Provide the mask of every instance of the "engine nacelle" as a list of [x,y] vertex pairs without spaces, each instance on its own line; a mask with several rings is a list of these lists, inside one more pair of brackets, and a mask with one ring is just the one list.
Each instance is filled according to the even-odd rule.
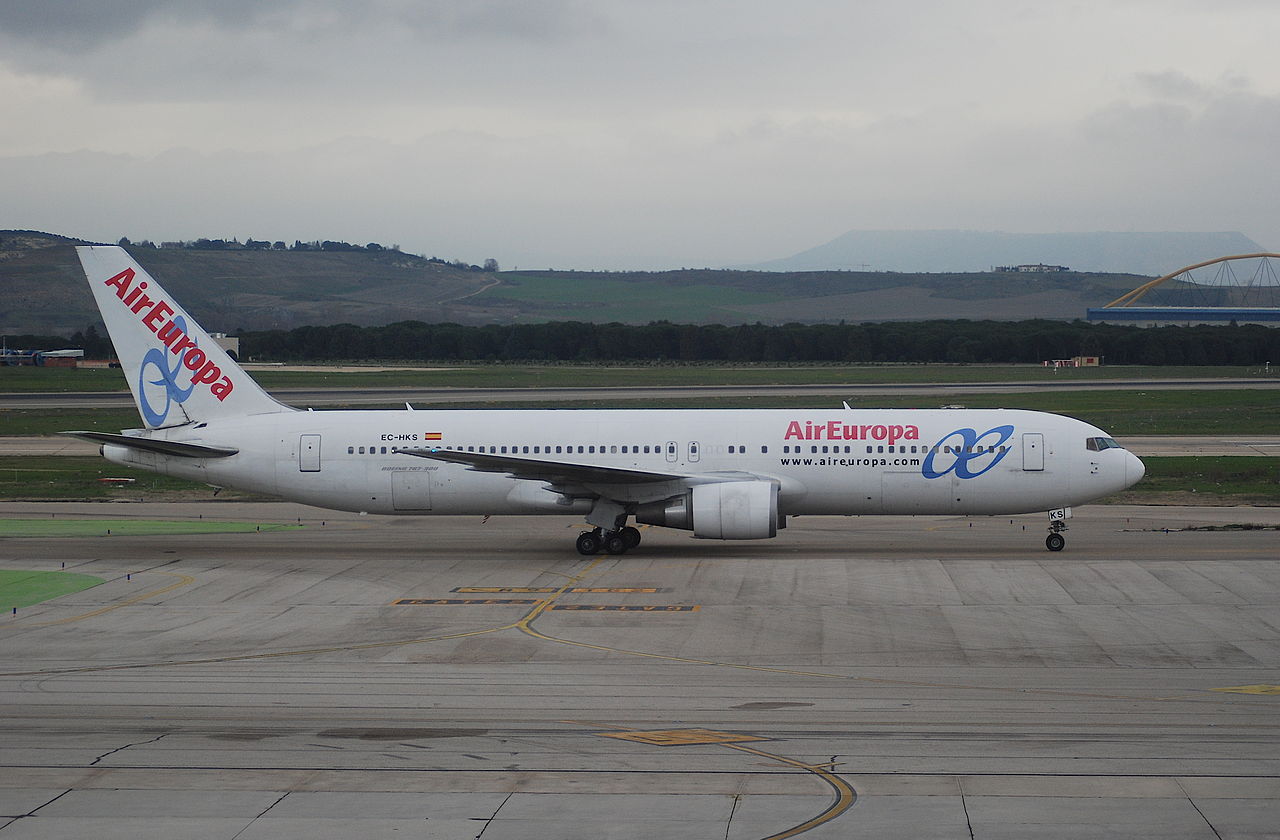
[[696,538],[739,540],[772,538],[776,536],[778,525],[778,487],[774,482],[751,480],[696,485],[686,493],[657,502],[643,504],[637,509],[636,520],[640,523],[693,531]]

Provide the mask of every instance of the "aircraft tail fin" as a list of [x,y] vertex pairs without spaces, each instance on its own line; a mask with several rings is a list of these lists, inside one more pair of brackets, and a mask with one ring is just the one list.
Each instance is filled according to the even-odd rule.
[[268,395],[236,363],[123,248],[112,246],[83,246],[76,249],[146,428],[159,428],[218,418],[293,411]]

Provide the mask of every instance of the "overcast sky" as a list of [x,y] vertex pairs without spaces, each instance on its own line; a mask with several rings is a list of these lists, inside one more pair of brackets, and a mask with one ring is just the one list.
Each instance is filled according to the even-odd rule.
[[1072,2],[897,0],[369,0],[0,0],[0,227],[37,229],[100,240],[223,237],[398,243],[407,251],[477,262],[493,256],[505,267],[660,268],[741,263],[787,256],[853,229],[966,229],[1020,232],[1187,230],[1239,230],[1269,248],[1280,249],[1280,3],[1269,0],[1084,0]]

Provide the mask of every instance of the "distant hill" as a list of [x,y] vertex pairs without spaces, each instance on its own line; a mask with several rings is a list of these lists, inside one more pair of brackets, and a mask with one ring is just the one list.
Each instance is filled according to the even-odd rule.
[[1115,272],[1160,276],[1188,265],[1222,256],[1265,251],[1262,246],[1238,232],[1210,233],[1115,233],[1111,232],[1035,234],[949,230],[918,231],[851,231],[829,242],[790,257],[738,268],[773,271],[858,270],[916,272],[983,272],[997,266],[1025,264],[1063,265],[1080,272]]
[[503,274],[503,284],[475,297],[478,302],[503,298],[520,304],[521,321],[570,320],[636,323],[663,320],[679,323],[813,323],[923,320],[956,318],[1014,320],[1037,318],[1069,320],[1084,317],[1086,308],[1106,304],[1151,278],[1132,275],[1066,272],[1036,273],[905,273],[838,271],[779,272],[692,269],[666,272],[524,272]]
[[[132,248],[131,252],[207,329],[219,331],[284,329],[307,325],[350,323],[367,326],[410,320],[467,324],[563,321],[646,323],[660,319],[676,323],[816,323],[921,320],[959,318],[1009,320],[1083,318],[1087,307],[1103,305],[1148,279],[1142,276],[1101,273],[902,273],[846,271],[772,272],[698,269],[662,272],[476,272],[393,251],[355,253],[260,250],[200,250]],[[50,234],[0,230],[0,334],[70,335],[100,321],[73,249],[75,240]]]
[[[372,253],[129,248],[134,257],[210,330],[291,328],[308,324],[354,323],[360,325],[378,325],[401,320],[489,322],[503,317],[475,304],[458,307],[453,304],[498,281],[495,274],[470,271],[392,250]],[[100,321],[75,252],[74,244],[90,244],[59,235],[27,231],[0,231],[0,332],[70,334]]]

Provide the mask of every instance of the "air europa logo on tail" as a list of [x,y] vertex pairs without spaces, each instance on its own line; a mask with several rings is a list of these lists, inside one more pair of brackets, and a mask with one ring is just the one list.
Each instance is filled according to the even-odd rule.
[[[131,289],[136,273],[131,267],[105,281],[105,285],[114,287],[116,295],[123,303],[171,352],[179,357],[182,366],[191,371],[190,386],[207,385],[210,393],[221,402],[232,392],[234,385],[187,334],[185,320],[180,316],[176,316],[174,308],[163,300],[154,300],[143,292],[149,284],[144,280]],[[167,372],[164,381],[171,395],[177,388],[174,379],[179,371],[176,361],[173,368],[161,367]],[[179,402],[184,401],[191,391],[188,387],[181,395]],[[168,412],[156,413],[161,420]]]
[[884,441],[891,445],[900,440],[919,440],[919,430],[916,425],[906,424],[865,424],[861,425],[847,424],[837,420],[832,420],[825,423],[790,421],[784,436],[784,440],[869,440]]

